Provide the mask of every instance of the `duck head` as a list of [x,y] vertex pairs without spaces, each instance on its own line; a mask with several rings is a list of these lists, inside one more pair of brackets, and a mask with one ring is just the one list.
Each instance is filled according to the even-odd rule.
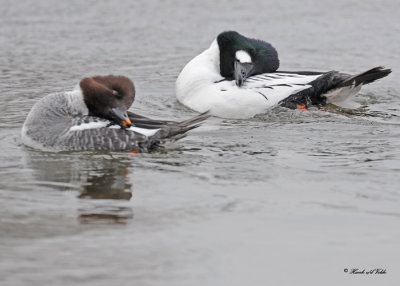
[[134,101],[135,95],[135,89],[132,81],[126,77],[109,75],[110,76],[98,76],[85,78],[79,83],[82,90],[84,101],[89,111],[89,115],[96,116],[108,119],[118,124],[123,128],[129,128],[132,124],[127,114],[127,111]]
[[248,38],[234,31],[227,31],[218,35],[217,39],[220,55],[220,75],[227,78],[234,78],[237,86],[240,87],[249,76],[276,71],[279,67],[279,60],[277,50],[270,44],[260,40]]

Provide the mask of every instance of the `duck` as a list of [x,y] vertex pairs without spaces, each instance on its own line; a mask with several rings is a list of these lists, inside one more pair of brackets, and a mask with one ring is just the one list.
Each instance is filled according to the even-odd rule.
[[135,88],[133,82],[125,76],[107,75],[109,76],[96,76],[83,78],[73,90],[53,93],[45,96],[35,103],[28,114],[22,128],[21,135],[22,143],[27,146],[45,151],[58,151],[100,150],[142,152],[148,152],[165,147],[165,143],[183,138],[188,131],[198,127],[209,115],[204,113],[180,122],[164,120],[156,120],[128,111],[135,99]]
[[269,43],[262,40],[250,38],[242,35],[235,31],[226,31],[221,33],[212,42],[210,47],[195,57],[186,64],[180,73],[176,81],[176,97],[179,102],[187,107],[198,112],[208,112],[212,115],[217,117],[237,119],[247,119],[266,112],[275,107],[280,106],[292,109],[301,109],[305,110],[314,105],[318,106],[330,103],[339,105],[358,93],[363,85],[371,83],[390,74],[392,70],[381,67],[375,67],[366,71],[353,75],[336,71],[321,72],[311,71],[278,71],[280,63],[277,50]]

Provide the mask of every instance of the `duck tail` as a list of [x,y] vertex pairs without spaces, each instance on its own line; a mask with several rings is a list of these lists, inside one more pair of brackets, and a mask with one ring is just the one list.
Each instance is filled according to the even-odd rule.
[[355,75],[348,77],[341,82],[338,87],[342,87],[346,86],[353,85],[356,87],[362,84],[363,85],[371,83],[388,75],[392,72],[391,69],[386,69],[383,67],[379,66]]
[[183,127],[192,125],[197,124],[202,122],[211,116],[209,112],[208,111],[203,113],[202,113],[189,119],[178,123],[179,126]]
[[[157,125],[158,131],[153,135],[150,138],[149,146],[146,148],[149,150],[153,150],[163,148],[166,144],[174,142],[186,137],[188,131],[192,130],[198,127],[211,115],[207,112],[198,115],[187,120],[179,122],[171,121],[160,121],[165,124]],[[155,122],[150,120],[150,123]]]
[[[391,69],[387,69],[379,66],[355,75],[351,75],[334,71],[324,73],[308,84],[312,87],[303,90],[279,102],[279,105],[293,109],[300,108],[306,108],[311,105],[319,105],[328,103],[332,103],[339,106],[353,108],[354,105],[351,99],[354,95],[358,93],[363,85],[371,83],[388,75],[391,73]],[[310,74],[317,75],[320,73],[300,72],[295,73],[310,75]]]
[[172,124],[166,125],[160,128],[161,130],[154,135],[158,135],[159,138],[166,138],[173,139],[175,142],[177,139],[181,139],[181,137],[175,137],[178,135],[182,135],[193,129],[198,128],[201,124],[201,123],[211,116],[208,112],[207,112],[198,115],[187,120],[179,122],[175,122],[175,124]]
[[351,98],[358,93],[363,85],[371,83],[388,75],[391,73],[391,69],[386,69],[383,67],[376,67],[371,69],[355,75],[340,74],[336,75],[340,78],[340,81],[331,89],[323,95],[328,103],[332,103],[344,107],[348,107],[355,106],[355,104],[351,102]]
[[[191,118],[187,120],[179,122],[175,121],[160,120],[156,120],[152,119],[136,114],[132,112],[128,111],[128,115],[130,119],[134,125],[135,126],[140,128],[155,129],[163,128],[168,126],[172,127],[173,126],[178,126],[183,128],[187,127],[192,126],[197,123],[200,123],[207,119],[210,115],[209,112],[205,112]],[[195,128],[196,127],[192,127],[191,129]]]

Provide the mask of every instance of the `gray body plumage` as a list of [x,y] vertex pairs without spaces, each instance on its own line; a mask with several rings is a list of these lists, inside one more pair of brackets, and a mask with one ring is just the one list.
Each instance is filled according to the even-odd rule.
[[[157,140],[153,140],[145,135],[125,129],[123,129],[116,125],[109,126],[111,122],[108,120],[84,114],[84,107],[80,108],[76,106],[71,106],[71,99],[78,95],[73,92],[62,92],[48,95],[37,102],[30,112],[24,124],[22,132],[22,139],[25,145],[44,150],[60,151],[73,150],[132,150],[147,151],[157,144]],[[79,128],[87,124],[87,128]],[[89,127],[92,124],[93,128]]]
[[[25,145],[38,149],[49,151],[97,150],[131,151],[145,152],[160,148],[168,141],[175,141],[185,136],[186,132],[199,126],[200,123],[210,116],[206,113],[201,114],[187,120],[180,122],[160,120],[155,120],[127,111],[128,116],[134,124],[122,129],[115,121],[98,116],[91,116],[88,108],[87,101],[80,86],[77,86],[74,90],[67,92],[54,93],[46,96],[40,100],[33,106],[26,119],[22,129],[22,140]],[[92,91],[89,100],[89,105],[100,104],[102,97],[107,97],[99,91]],[[111,100],[102,101],[108,107],[113,104],[113,97],[108,97]],[[116,79],[121,81],[120,77],[109,76],[105,79],[111,80]],[[127,93],[121,94],[127,97]]]

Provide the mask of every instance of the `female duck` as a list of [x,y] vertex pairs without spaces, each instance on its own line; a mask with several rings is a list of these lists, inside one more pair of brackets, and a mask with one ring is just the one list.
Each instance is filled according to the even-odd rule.
[[140,152],[150,151],[162,146],[163,141],[180,139],[189,130],[197,127],[198,123],[206,119],[209,115],[203,114],[186,121],[180,122],[153,120],[127,111],[135,99],[135,89],[131,80],[123,76],[111,76],[97,76],[83,79],[73,91],[50,94],[38,101],[33,107],[27,117],[22,129],[22,140],[25,145],[43,150],[52,151],[83,150],[134,150]]
[[368,84],[389,74],[391,70],[377,67],[356,75],[343,74],[335,71],[327,72],[278,72],[279,62],[278,55],[274,47],[263,41],[245,37],[235,31],[220,33],[209,48],[193,59],[183,68],[176,82],[176,95],[179,102],[198,112],[210,111],[211,115],[227,118],[249,118],[260,113],[264,113],[269,109],[279,105],[285,107],[306,109],[308,106],[329,103],[337,104],[359,91],[364,84]]

